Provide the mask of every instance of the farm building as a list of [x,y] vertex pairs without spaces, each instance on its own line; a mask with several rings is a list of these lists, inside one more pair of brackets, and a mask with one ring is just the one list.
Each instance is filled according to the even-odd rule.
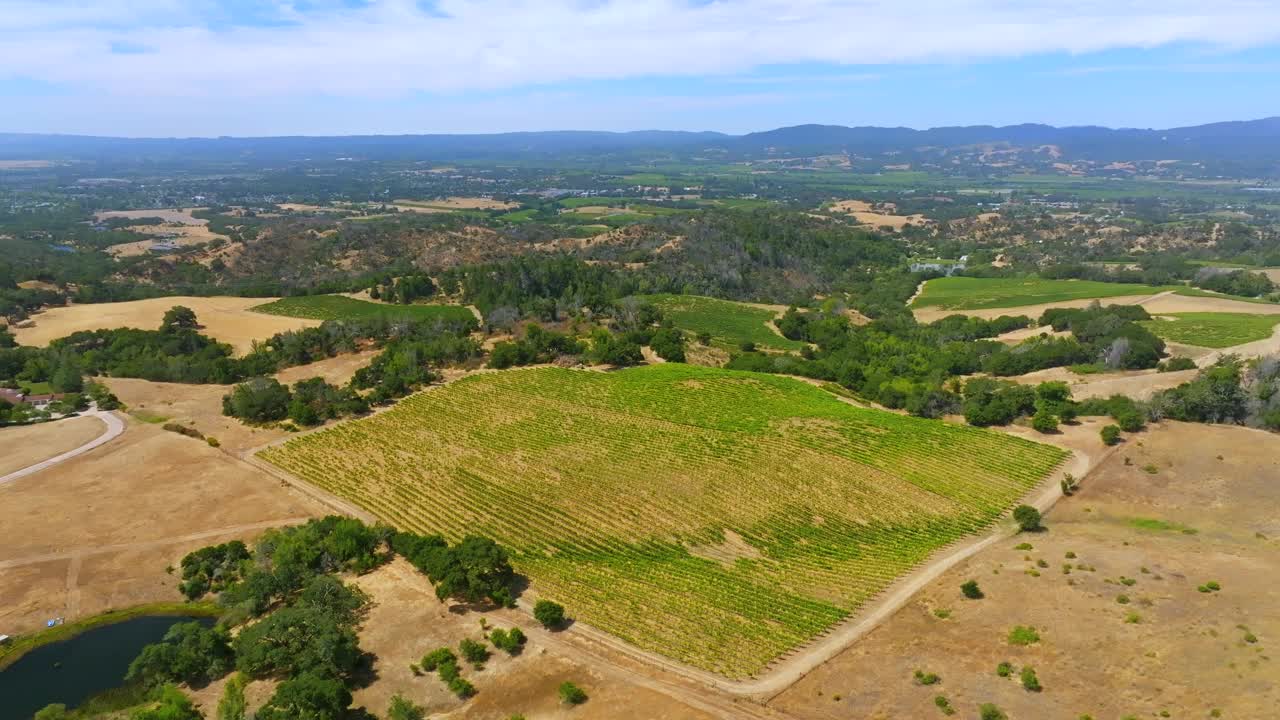
[[948,276],[952,276],[955,272],[962,271],[966,268],[968,256],[966,255],[957,260],[935,259],[918,259],[911,262],[910,268],[911,272],[941,272]]

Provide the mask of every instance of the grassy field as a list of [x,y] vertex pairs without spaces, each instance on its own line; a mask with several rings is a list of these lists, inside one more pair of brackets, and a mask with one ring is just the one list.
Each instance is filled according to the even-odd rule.
[[1210,348],[1224,348],[1264,339],[1270,336],[1275,326],[1280,323],[1280,317],[1273,315],[1253,315],[1237,313],[1193,312],[1166,315],[1174,320],[1156,319],[1142,323],[1163,339],[1178,343]]
[[966,310],[998,308],[1107,297],[1149,295],[1169,289],[1139,284],[1111,283],[1081,280],[1056,280],[1037,278],[988,278],[948,277],[930,280],[914,302],[912,307],[927,307],[936,306],[949,309]]
[[795,351],[804,347],[804,343],[786,339],[767,326],[778,315],[773,311],[741,303],[700,296],[660,294],[643,297],[656,304],[679,328],[695,334],[703,332],[710,333],[714,344],[736,348],[745,342],[751,342],[759,347]]
[[1065,459],[1063,451],[1000,433],[855,407],[818,388],[789,378],[668,363],[608,373],[545,368],[476,375],[407,398],[385,413],[300,437],[260,452],[260,457],[324,489],[352,500],[397,526],[456,539],[472,532],[490,535],[510,549],[516,569],[530,578],[536,594],[562,601],[573,616],[644,648],[732,677],[749,676],[849,615],[934,551],[994,522]]
[[285,298],[251,308],[257,312],[291,317],[324,320],[354,319],[381,316],[427,320],[438,318],[445,320],[461,321],[474,320],[474,316],[468,308],[454,305],[395,305],[369,302],[339,295],[311,295]]

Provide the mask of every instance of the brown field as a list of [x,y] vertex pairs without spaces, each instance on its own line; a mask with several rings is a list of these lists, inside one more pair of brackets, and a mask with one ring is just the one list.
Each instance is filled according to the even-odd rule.
[[[222,450],[237,456],[253,448],[287,437],[290,433],[276,428],[257,428],[221,414],[221,398],[231,390],[231,386],[165,383],[125,378],[101,378],[102,382],[133,412],[140,412],[145,417],[163,417],[169,421],[192,427],[218,440]],[[289,368],[275,375],[280,382],[289,384],[314,377],[321,377],[332,384],[341,385],[349,381],[355,370],[369,363],[377,353],[373,350],[360,353],[344,355],[303,366]]]
[[[114,245],[107,248],[107,252],[117,257],[132,257],[147,254],[151,246],[157,242],[168,242],[182,248],[208,243],[218,240],[229,241],[229,237],[211,231],[206,225],[176,225],[144,226],[133,226],[128,229],[141,234],[158,236],[152,239]],[[158,237],[163,235],[176,235],[179,237]]]
[[833,212],[842,213],[853,217],[859,223],[876,227],[889,226],[896,230],[900,230],[908,224],[926,224],[932,222],[920,214],[905,216],[895,214],[891,203],[887,206],[879,206],[885,211],[877,210],[877,206],[867,202],[858,200],[843,200],[831,204],[827,209]]
[[58,286],[54,284],[37,280],[29,280],[17,283],[18,287],[25,289],[50,290],[57,290]]
[[0,626],[10,634],[38,628],[46,618],[64,616],[69,619],[142,602],[179,599],[174,578],[164,571],[192,549],[236,537],[252,537],[267,527],[290,523],[325,512],[323,507],[220,450],[153,425],[129,420],[124,435],[89,453],[0,487],[0,506],[5,507],[4,542],[0,544]]
[[[1259,314],[1280,314],[1280,304],[1270,304],[1246,302],[1225,297],[1198,297],[1177,295],[1167,291],[1148,296],[1121,296],[1095,299],[1103,305],[1125,305],[1140,304],[1153,315],[1189,312],[1217,312]],[[1027,315],[1035,320],[1049,308],[1084,308],[1096,300],[1082,299],[1023,306],[969,310],[944,309],[935,306],[911,309],[917,320],[923,323],[932,322],[952,314],[959,314],[990,319],[1004,315]]]
[[160,325],[164,312],[177,304],[193,309],[203,327],[201,332],[217,340],[231,344],[241,355],[249,350],[254,340],[264,340],[279,332],[319,325],[319,321],[271,315],[253,312],[249,308],[272,301],[270,298],[208,297],[164,297],[129,302],[74,305],[51,309],[33,317],[34,326],[14,329],[18,342],[23,345],[44,346],[51,341],[78,331],[124,327],[155,329]]
[[113,218],[126,218],[130,219],[151,218],[159,218],[168,223],[187,225],[208,225],[208,220],[193,217],[192,212],[205,208],[197,208],[141,210],[121,211],[103,211],[95,214],[95,219],[102,220]]
[[100,420],[93,417],[77,417],[35,425],[0,428],[0,477],[84,445],[105,432],[108,427]]
[[[562,633],[550,633],[535,624],[526,613],[502,610],[468,610],[438,602],[429,581],[401,559],[361,577],[346,578],[370,595],[371,604],[359,633],[361,648],[375,655],[372,682],[355,690],[353,706],[382,716],[394,694],[400,693],[425,708],[429,716],[447,715],[453,718],[505,718],[518,714],[537,719],[624,720],[737,718],[732,702],[714,698],[703,700],[698,691],[653,680],[643,674],[631,675],[611,663],[612,658],[589,653],[565,639]],[[482,640],[481,617],[493,627],[509,628],[518,624],[530,638],[522,652],[512,657],[491,647],[493,654],[481,671],[465,663],[461,674],[475,685],[479,694],[466,702],[455,697],[433,673],[413,674],[408,667],[428,652],[442,646],[456,647],[463,638]],[[565,707],[558,699],[557,687],[567,679],[587,691],[590,700],[578,708]],[[208,717],[212,717],[225,682],[219,681],[192,693]],[[273,681],[254,681],[246,690],[251,710],[261,706],[273,691]]]
[[[1202,718],[1218,707],[1225,718],[1271,718],[1280,700],[1280,675],[1272,658],[1280,632],[1280,587],[1272,580],[1280,569],[1280,523],[1274,510],[1280,500],[1280,438],[1247,429],[1168,423],[1132,437],[1085,480],[1080,493],[1059,503],[1046,517],[1047,531],[1004,541],[966,561],[931,584],[883,626],[776,698],[770,705],[800,718],[942,718],[933,699],[944,694],[962,718],[975,717],[978,704],[993,701],[1012,718],[1153,717],[1166,710],[1175,718]],[[1044,691],[1028,692],[1013,678],[999,678],[994,670],[1001,661],[1035,668]],[[1042,640],[1026,647],[1010,646],[1005,637],[1015,624],[1037,627]],[[986,597],[977,601],[963,599],[957,586],[976,578]],[[916,685],[911,676],[916,669],[938,674],[942,682],[928,688]],[[1145,529],[1132,524],[1138,518],[1164,522],[1170,529]],[[1197,587],[1213,579],[1222,585],[1219,592],[1197,592]],[[1062,573],[1067,551],[1075,553],[1070,574]],[[1033,550],[1013,549],[1025,540]]]
[[1108,397],[1115,394],[1123,394],[1137,400],[1148,400],[1155,392],[1172,388],[1194,379],[1199,371],[1194,369],[1182,371],[1160,373],[1153,369],[1149,370],[1122,371],[1087,375],[1076,374],[1066,368],[1059,367],[1037,371],[1008,379],[1020,383],[1034,385],[1048,381],[1062,381],[1071,386],[1073,397],[1078,400],[1091,398]]
[[489,210],[509,210],[520,206],[516,203],[500,201],[491,198],[475,197],[450,197],[443,199],[421,200],[399,199],[394,202],[398,206],[403,205],[421,207],[431,207],[458,210],[480,209]]

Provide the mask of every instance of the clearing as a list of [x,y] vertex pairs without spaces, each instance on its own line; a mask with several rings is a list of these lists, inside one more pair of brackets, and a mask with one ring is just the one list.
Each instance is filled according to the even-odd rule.
[[105,428],[102,422],[96,418],[84,416],[27,426],[6,427],[0,430],[0,477],[82,446],[104,433]]
[[72,305],[50,309],[33,317],[34,326],[12,329],[18,342],[23,345],[40,346],[79,331],[127,327],[151,330],[159,328],[165,311],[180,304],[193,310],[202,326],[201,333],[231,345],[241,354],[248,352],[254,340],[263,341],[278,333],[318,325],[314,320],[279,317],[252,312],[252,308],[262,304],[263,298],[217,297],[193,297],[175,296],[125,302]]
[[[852,200],[846,200],[833,203],[826,209],[830,211],[840,213],[853,217],[858,223],[876,227],[887,226],[892,227],[895,231],[900,230],[908,224],[923,225],[933,222],[921,214],[905,216],[877,210],[875,205],[864,201]],[[892,208],[891,202],[887,209]]]
[[475,197],[449,197],[444,199],[420,200],[399,199],[394,201],[395,205],[404,209],[425,208],[449,211],[454,210],[510,210],[520,207],[518,203],[495,200],[491,198]]
[[401,305],[360,300],[342,295],[313,295],[288,297],[252,307],[255,312],[281,316],[319,320],[361,319],[376,317],[390,317],[429,321],[435,319],[463,322],[475,320],[472,311],[466,306],[421,304]]
[[1199,312],[1195,313],[1173,313],[1160,316],[1143,324],[1163,339],[1182,344],[1218,349],[1225,348],[1265,339],[1270,337],[1280,318],[1274,315],[1257,315],[1230,313]]
[[1168,289],[1139,284],[1111,283],[1082,280],[1061,280],[1037,278],[976,278],[956,276],[929,280],[911,306],[918,308],[937,306],[949,310],[968,310],[1015,307],[1063,302],[1067,301],[1130,296],[1149,296]]
[[[236,455],[288,436],[288,431],[273,427],[256,427],[222,414],[221,398],[232,390],[232,385],[184,384],[158,382],[129,378],[99,378],[127,406],[135,417],[157,423],[172,422],[194,428],[207,436],[215,437],[224,451]],[[366,365],[379,353],[377,349],[357,353],[345,354],[308,364],[285,369],[273,376],[282,383],[291,384],[300,380],[319,377],[332,384],[343,385],[349,381],[356,370]]]
[[790,378],[669,364],[604,373],[546,368],[479,374],[409,397],[387,412],[298,437],[258,455],[303,480],[357,503],[396,526],[458,538],[470,532],[492,536],[511,550],[515,566],[530,577],[537,594],[562,600],[573,615],[632,644],[729,677],[748,677],[848,616],[938,549],[989,526],[1052,472],[1067,455],[1063,450],[998,433],[852,406],[817,388]]
[[311,515],[326,514],[325,508],[251,466],[203,442],[129,419],[125,433],[105,446],[0,487],[0,504],[6,511],[4,542],[0,544],[0,625],[8,632],[39,628],[47,618],[62,616],[71,619],[144,602],[180,600],[174,577],[164,571],[192,549],[238,537],[251,537],[267,527],[300,521]]
[[100,221],[115,218],[136,219],[151,218],[158,218],[167,223],[187,225],[208,225],[208,220],[194,217],[192,213],[205,208],[198,208],[172,209],[135,210],[127,211],[106,211],[95,213],[95,219]]
[[[933,699],[945,695],[960,717],[975,717],[979,703],[994,702],[1012,718],[1141,717],[1208,717],[1216,707],[1226,719],[1272,717],[1280,697],[1273,647],[1280,634],[1273,579],[1280,568],[1276,506],[1280,501],[1280,437],[1243,428],[1165,423],[1133,436],[1086,478],[1078,494],[1060,501],[1046,516],[1047,531],[1004,540],[945,573],[884,625],[774,699],[772,707],[802,718],[942,718]],[[1008,644],[1009,631],[1018,625],[1035,627],[1041,640],[1025,647]],[[1044,691],[1028,692],[1018,683],[1019,670],[1033,666]],[[975,578],[986,597],[977,601],[963,598],[958,586]],[[940,676],[939,684],[921,688],[912,678],[917,669]],[[995,667],[1003,661],[1015,666],[1011,677],[998,677]],[[1213,580],[1221,590],[1198,589]]]
[[692,295],[657,294],[640,297],[653,303],[681,329],[696,334],[706,332],[711,335],[713,344],[736,349],[744,343],[750,342],[761,348],[797,351],[805,347],[805,343],[784,338],[774,327],[773,322],[787,308],[779,306],[763,306]]

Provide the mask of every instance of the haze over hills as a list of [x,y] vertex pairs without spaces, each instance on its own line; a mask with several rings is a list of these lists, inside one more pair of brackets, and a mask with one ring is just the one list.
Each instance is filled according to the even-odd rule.
[[801,125],[736,136],[721,133],[653,130],[632,132],[562,131],[451,135],[440,134],[402,135],[181,138],[122,138],[64,135],[0,134],[0,159],[88,160],[118,162],[211,158],[253,163],[347,158],[390,161],[506,159],[572,161],[612,155],[638,159],[685,159],[729,161],[800,158],[824,155],[847,155],[846,168],[872,170],[882,165],[929,163],[941,169],[982,165],[994,170],[1001,168],[1024,169],[1036,162],[1063,165],[1079,160],[1092,163],[1181,162],[1198,165],[1180,170],[1186,174],[1267,177],[1280,176],[1280,116],[1248,121],[1236,121],[1167,129],[1114,129],[1096,126],[1059,127],[1039,125],[939,127],[922,130],[903,127],[853,127],[826,125]]

